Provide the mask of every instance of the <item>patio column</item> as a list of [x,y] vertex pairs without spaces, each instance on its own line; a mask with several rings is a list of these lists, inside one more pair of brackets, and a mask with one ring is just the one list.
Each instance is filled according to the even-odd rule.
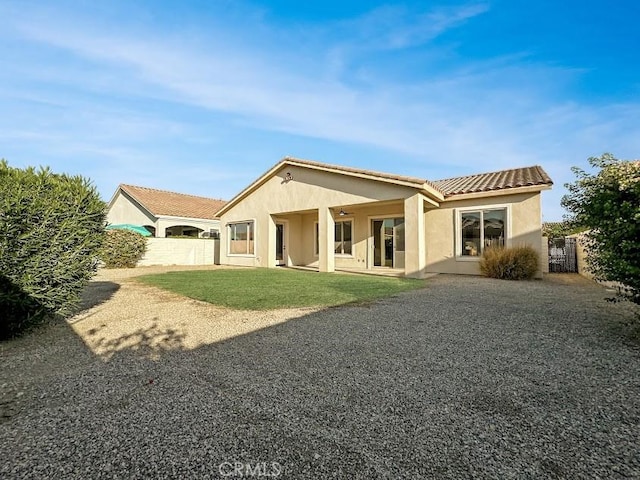
[[276,260],[275,256],[276,248],[276,224],[274,218],[269,214],[267,225],[267,237],[266,242],[267,246],[266,251],[263,252],[263,256],[266,254],[263,261],[267,268],[276,268]]
[[418,278],[423,278],[426,268],[426,250],[424,212],[424,199],[421,194],[417,194],[405,199],[404,204],[405,226],[405,275],[409,277]]
[[335,257],[334,253],[335,233],[335,223],[333,211],[327,207],[319,207],[318,212],[319,259],[319,272],[335,272]]

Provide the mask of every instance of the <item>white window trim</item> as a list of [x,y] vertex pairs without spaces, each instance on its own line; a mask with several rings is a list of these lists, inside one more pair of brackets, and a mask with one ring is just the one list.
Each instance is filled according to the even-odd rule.
[[506,209],[505,230],[505,247],[511,247],[512,229],[512,204],[492,204],[490,205],[483,205],[470,207],[458,208],[454,210],[455,220],[455,257],[456,261],[469,262],[479,262],[482,256],[462,256],[462,227],[461,222],[462,214],[468,212],[475,212],[489,210]]
[[[349,221],[351,222],[351,254],[344,254],[334,253],[334,257],[339,258],[355,258],[355,243],[354,239],[355,227],[355,222],[354,217],[340,216],[338,220],[334,220],[334,224],[337,223]],[[314,257],[319,258],[319,252],[315,250],[317,245],[319,246],[318,238],[319,228],[319,222],[315,220],[314,225],[314,241],[313,245],[314,251]]]
[[[257,222],[255,218],[253,219],[242,220],[234,221],[230,221],[225,224],[225,228],[227,236],[226,242],[227,254],[228,257],[235,257],[256,258],[257,246]],[[251,253],[245,254],[238,254],[230,253],[230,240],[231,242],[230,227],[231,225],[240,224],[244,223],[253,223],[254,250],[252,254]]]

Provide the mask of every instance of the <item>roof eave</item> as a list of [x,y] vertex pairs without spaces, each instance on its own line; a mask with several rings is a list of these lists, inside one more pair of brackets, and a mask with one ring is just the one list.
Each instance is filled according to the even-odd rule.
[[153,215],[158,219],[180,220],[197,221],[205,221],[203,222],[219,221],[219,217],[212,218],[204,217],[194,217],[182,216],[163,214]]
[[419,179],[401,178],[402,177],[395,178],[379,175],[373,173],[361,172],[355,170],[357,169],[342,168],[338,166],[317,163],[290,158],[285,158],[284,163],[294,166],[344,175],[387,183],[421,189],[424,187],[424,181]]
[[261,186],[279,170],[286,165],[349,176],[380,182],[407,187],[425,192],[430,196],[440,201],[444,200],[444,195],[429,184],[422,180],[416,179],[388,178],[372,174],[344,169],[337,166],[304,161],[289,157],[285,157],[255,181],[243,190],[220,209],[216,212],[216,216],[220,217],[255,190]]

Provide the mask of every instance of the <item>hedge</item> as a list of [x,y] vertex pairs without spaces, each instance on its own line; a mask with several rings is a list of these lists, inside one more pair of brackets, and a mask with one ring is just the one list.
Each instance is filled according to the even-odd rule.
[[25,169],[11,168],[5,160],[0,160],[0,311],[5,312],[0,318],[0,338],[13,337],[49,314],[69,315],[79,301],[82,290],[97,268],[97,254],[103,240],[105,221],[105,206],[91,182],[84,177],[53,173],[47,168],[35,169],[31,167]]
[[103,261],[106,268],[131,268],[135,267],[146,251],[147,243],[146,238],[137,232],[119,229],[107,230],[103,245],[100,251],[100,259]]

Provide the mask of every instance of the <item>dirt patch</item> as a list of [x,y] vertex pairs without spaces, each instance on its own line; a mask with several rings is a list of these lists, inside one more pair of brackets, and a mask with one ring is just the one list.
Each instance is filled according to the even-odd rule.
[[[172,271],[226,268],[217,266],[207,267],[175,267],[146,267],[130,269],[101,270],[86,292],[84,303],[90,306],[68,320],[72,329],[96,355],[109,356],[122,349],[135,349],[155,356],[166,350],[191,349],[223,340],[281,323],[317,310],[313,308],[276,310],[262,312],[233,310],[190,299],[135,281],[136,276]],[[108,300],[104,300],[105,291],[111,295]]]

